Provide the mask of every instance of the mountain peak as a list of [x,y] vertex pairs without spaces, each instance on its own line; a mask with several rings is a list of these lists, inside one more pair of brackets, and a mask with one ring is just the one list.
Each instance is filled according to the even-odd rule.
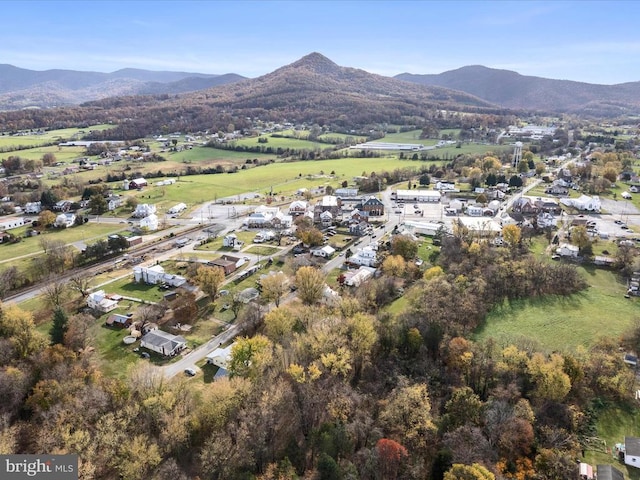
[[340,67],[328,58],[317,52],[312,52],[288,66],[292,68],[306,69],[315,72],[313,73],[325,74],[334,71]]

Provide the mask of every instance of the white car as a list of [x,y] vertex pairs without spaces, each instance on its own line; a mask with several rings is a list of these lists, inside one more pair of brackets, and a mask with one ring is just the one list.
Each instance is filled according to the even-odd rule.
[[197,373],[197,372],[194,367],[189,367],[184,370],[184,371],[187,375],[192,377],[196,375]]

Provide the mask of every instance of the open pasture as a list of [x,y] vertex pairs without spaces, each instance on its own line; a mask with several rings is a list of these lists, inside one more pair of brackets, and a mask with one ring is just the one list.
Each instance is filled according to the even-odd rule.
[[578,267],[591,286],[586,290],[567,297],[550,296],[534,299],[507,301],[493,309],[489,314],[485,322],[475,333],[475,340],[495,339],[500,346],[522,341],[532,342],[545,351],[573,352],[580,346],[588,348],[596,342],[601,336],[618,337],[632,327],[635,321],[639,317],[637,299],[625,299],[626,286],[621,283],[614,272],[590,267]]

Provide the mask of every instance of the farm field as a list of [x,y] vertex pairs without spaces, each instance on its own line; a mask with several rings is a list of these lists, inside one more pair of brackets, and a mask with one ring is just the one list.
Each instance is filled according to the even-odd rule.
[[484,325],[475,332],[475,340],[495,339],[500,346],[526,339],[533,342],[544,351],[554,351],[573,352],[579,347],[590,347],[602,336],[618,337],[631,328],[638,315],[637,299],[625,299],[626,286],[620,282],[614,273],[606,270],[589,267],[578,267],[587,280],[590,286],[587,290],[567,297],[551,296],[536,299],[505,302],[490,312]]
[[184,150],[180,152],[167,152],[161,153],[168,161],[184,163],[201,163],[217,162],[215,163],[226,162],[238,165],[244,164],[247,159],[254,160],[252,159],[264,160],[275,159],[278,157],[274,154],[268,154],[249,152],[240,152],[201,146],[203,147],[195,147],[190,150]]
[[91,130],[105,130],[115,127],[112,125],[101,124],[103,125],[96,125],[84,128],[71,128],[47,131],[40,135],[33,134],[16,136],[10,135],[0,135],[0,148],[23,146],[27,146],[32,147],[44,145],[48,143],[66,140],[83,135],[82,131],[87,133]]
[[403,143],[421,144],[427,146],[435,145],[438,141],[438,139],[420,139],[421,130],[413,130],[408,132],[390,133],[386,134],[382,139],[376,140],[376,142]]
[[[343,159],[277,163],[239,171],[233,174],[197,175],[181,177],[176,184],[164,187],[162,201],[171,202],[200,203],[224,197],[237,195],[250,191],[262,191],[272,188],[280,194],[288,194],[296,191],[302,184],[306,187],[334,182],[338,184],[345,180],[351,182],[353,177],[371,172],[390,171],[397,168],[418,168],[429,165],[429,162],[416,162],[386,157],[384,158],[347,158]],[[317,177],[310,182],[305,177],[327,174],[335,171],[335,178]],[[137,194],[140,197],[155,196],[155,192],[146,189]]]
[[[278,136],[274,136],[272,135],[261,135],[257,137],[252,137],[235,140],[232,143],[239,146],[261,146],[275,148],[286,148],[297,149],[320,150],[333,147],[331,145],[307,140],[303,138],[294,138]],[[267,139],[267,143],[260,143],[259,138]],[[284,132],[276,135],[287,135]],[[251,154],[251,152],[247,152],[247,154]]]

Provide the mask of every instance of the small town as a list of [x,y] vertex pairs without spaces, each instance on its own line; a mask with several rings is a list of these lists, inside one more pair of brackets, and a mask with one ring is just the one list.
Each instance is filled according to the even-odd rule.
[[[635,4],[614,1],[611,5],[522,2],[378,2],[374,5],[326,0],[296,4],[277,2],[167,2],[161,5],[111,0],[75,4],[9,1],[0,78],[0,411],[0,478],[59,478],[81,480],[640,480],[640,72],[633,62]],[[101,19],[90,33],[77,31],[79,17]],[[402,47],[387,27],[402,24]],[[241,31],[226,19],[245,17]]]

